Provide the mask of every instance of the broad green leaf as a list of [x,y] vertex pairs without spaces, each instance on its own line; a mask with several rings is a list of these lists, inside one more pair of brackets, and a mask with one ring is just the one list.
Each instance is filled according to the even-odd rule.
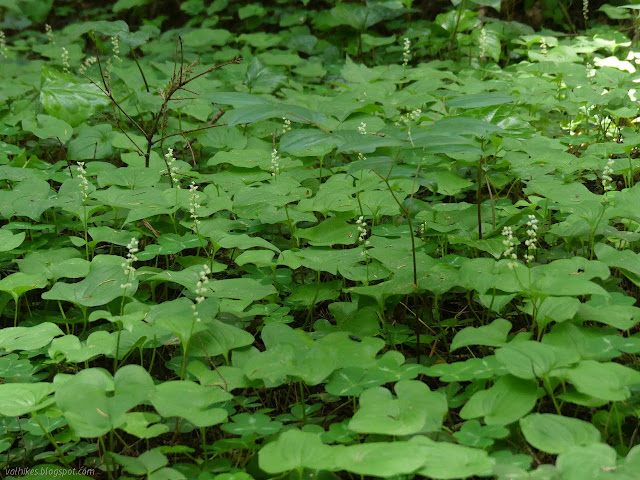
[[520,427],[525,438],[533,447],[546,453],[555,454],[561,454],[576,446],[585,446],[600,443],[600,431],[590,423],[574,418],[552,414],[543,414],[535,413],[520,419]]
[[59,327],[53,323],[45,322],[35,326],[27,327],[7,327],[0,330],[0,348],[6,352],[17,351],[27,351],[38,350],[48,345],[54,338],[64,334]]
[[319,130],[311,129],[298,129],[285,133],[280,140],[280,150],[297,157],[315,157],[322,156],[331,152],[340,143],[340,139]]
[[[104,305],[119,297],[130,296],[137,288],[137,280],[124,273],[122,265],[123,258],[114,256],[98,255],[92,260],[88,275],[81,281],[77,283],[70,283],[56,282],[49,291],[42,294],[42,298],[46,299],[67,301],[83,307],[91,307]],[[132,286],[125,289],[121,286],[131,282]]]
[[396,383],[395,388],[397,399],[393,398],[390,391],[382,387],[377,387],[364,391],[360,396],[360,408],[349,422],[349,429],[359,433],[374,433],[400,436],[437,431],[441,429],[443,418],[447,410],[447,403],[445,397],[440,393],[430,391],[427,385],[419,381],[403,380]]
[[98,331],[89,335],[86,341],[82,342],[74,335],[66,335],[62,337],[55,338],[52,342],[48,350],[48,354],[50,358],[54,359],[59,355],[63,355],[67,361],[75,363],[85,362],[99,355],[110,355],[115,352],[116,342],[116,335],[103,331]]
[[313,433],[305,432],[295,429],[291,429],[278,436],[276,440],[263,446],[258,453],[259,465],[261,469],[270,474],[299,470],[306,468],[332,471],[341,469],[336,458],[338,448],[325,445],[321,442],[320,437]]
[[88,83],[79,83],[74,77],[58,72],[47,67],[42,68],[42,88],[40,94],[40,100],[47,114],[64,121],[73,127],[76,127],[93,115],[97,110],[109,104],[109,100],[95,85]]
[[501,318],[495,320],[489,325],[478,327],[467,327],[457,333],[451,343],[450,352],[459,348],[471,345],[476,345],[491,346],[495,347],[505,345],[508,334],[512,327],[511,322]]
[[476,475],[485,477],[493,473],[494,462],[484,450],[443,442],[435,442],[426,437],[415,436],[410,443],[415,443],[425,447],[424,462],[422,466],[416,473],[429,478],[440,479],[454,479],[470,477]]
[[24,129],[33,133],[39,138],[44,139],[54,138],[59,140],[63,145],[70,139],[73,133],[73,128],[65,121],[52,116],[40,114],[35,118],[23,120],[22,124]]
[[202,386],[189,381],[166,381],[157,386],[153,395],[150,399],[159,414],[165,417],[179,417],[184,418],[195,425],[201,427],[206,427],[224,422],[228,414],[227,410],[213,406],[234,397],[230,394],[217,387]]
[[214,357],[222,354],[227,359],[230,351],[234,349],[250,345],[254,342],[254,337],[247,331],[214,319],[207,324],[207,329],[197,333],[197,340],[192,343],[189,350],[189,356],[205,356]]
[[115,428],[119,428],[125,424],[127,419],[126,414],[129,410],[151,399],[155,388],[151,377],[145,369],[137,365],[126,365],[118,370],[114,378],[103,369],[95,368],[84,369],[70,378],[62,380],[58,376],[54,382],[55,390],[55,401],[76,434],[82,437],[97,437],[106,433]]
[[383,477],[389,477],[412,473],[422,466],[427,454],[427,449],[415,442],[409,442],[397,441],[395,442],[374,442],[351,445],[337,451],[335,455],[340,468],[356,474]]
[[54,391],[52,383],[10,383],[0,385],[0,415],[11,417],[17,417],[29,413],[34,412],[53,403],[53,398],[47,396]]
[[535,405],[537,398],[537,382],[518,378],[510,375],[506,375],[499,378],[492,387],[474,393],[464,406],[460,412],[461,418],[466,419],[484,417],[484,422],[489,425],[506,425],[518,420],[529,412]]
[[511,342],[495,352],[496,357],[507,369],[511,374],[519,378],[528,379],[545,378],[553,368],[557,368],[571,365],[578,362],[581,358],[576,353],[547,344],[533,341],[521,341],[519,342]]
[[571,382],[578,391],[582,393],[599,399],[611,401],[622,401],[628,399],[631,393],[629,389],[630,385],[640,384],[640,372],[629,367],[613,362],[603,363],[592,360],[584,360],[572,368],[559,370],[557,373]]

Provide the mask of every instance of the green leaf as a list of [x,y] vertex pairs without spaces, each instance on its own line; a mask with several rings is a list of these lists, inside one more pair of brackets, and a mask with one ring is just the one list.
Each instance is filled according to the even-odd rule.
[[114,378],[105,370],[97,368],[82,369],[78,374],[63,380],[58,375],[54,381],[55,389],[55,400],[58,407],[63,413],[69,424],[76,434],[82,437],[97,437],[125,424],[127,419],[126,414],[130,409],[147,401],[151,398],[155,387],[152,379],[145,369],[137,365],[126,365],[118,370]]
[[578,354],[570,351],[547,344],[533,341],[522,341],[518,342],[511,342],[504,347],[496,350],[495,354],[497,358],[507,369],[514,376],[525,379],[545,378],[553,368],[564,367],[578,362],[580,358]]
[[425,447],[423,466],[416,473],[429,478],[440,479],[450,479],[467,478],[476,475],[485,477],[492,474],[495,461],[483,450],[444,442],[435,442],[426,437],[417,436],[411,441]]
[[597,428],[590,423],[578,419],[552,414],[541,414],[535,413],[520,419],[520,427],[525,438],[533,447],[546,453],[555,454],[561,454],[576,446],[585,446],[600,443],[600,433]]
[[228,414],[227,410],[213,405],[234,398],[231,394],[224,392],[221,388],[202,386],[190,381],[168,381],[159,384],[150,400],[160,415],[164,417],[170,417],[174,416],[184,418],[198,427],[206,427],[224,422]]
[[16,351],[27,351],[38,350],[48,345],[54,338],[63,334],[59,327],[53,323],[46,322],[30,327],[9,327],[0,329],[0,348],[6,352]]
[[315,157],[322,156],[331,152],[340,143],[339,139],[320,130],[304,129],[298,129],[285,133],[280,140],[280,151],[285,152],[297,157]]
[[382,387],[377,387],[364,391],[360,396],[360,408],[349,422],[349,429],[359,433],[374,433],[400,436],[437,431],[441,429],[443,418],[447,410],[447,403],[445,397],[440,393],[430,391],[427,385],[419,381],[403,380],[396,383],[395,388],[397,399],[393,398],[390,391]]
[[450,352],[459,348],[471,345],[495,346],[501,346],[506,344],[507,336],[512,327],[511,323],[505,319],[499,318],[488,325],[479,327],[467,327],[458,332],[453,339],[451,343]]
[[[67,301],[83,307],[91,307],[104,305],[119,297],[126,295],[130,296],[137,289],[138,281],[125,274],[122,266],[123,258],[114,256],[98,255],[92,260],[88,275],[81,281],[77,283],[70,283],[56,282],[49,291],[42,294],[42,298],[46,299]],[[133,285],[125,290],[121,286],[130,282]]]
[[397,441],[395,442],[375,442],[352,445],[338,451],[336,455],[340,468],[356,474],[380,477],[390,477],[412,473],[422,466],[427,455],[427,450],[416,442],[409,442]]
[[22,124],[24,129],[33,133],[39,138],[44,139],[52,138],[57,139],[63,144],[67,142],[71,137],[73,133],[73,128],[66,122],[55,117],[47,115],[40,114],[35,118],[27,119],[23,120]]
[[520,379],[510,375],[506,375],[499,378],[493,386],[486,390],[475,392],[460,411],[461,418],[466,419],[484,417],[485,424],[494,425],[506,425],[520,419],[534,407],[537,399],[537,382]]
[[14,235],[10,230],[4,229],[0,229],[0,252],[5,252],[10,251],[20,246],[24,240],[26,235],[23,231]]
[[278,436],[275,441],[267,444],[258,451],[259,467],[266,472],[272,474],[307,468],[311,469],[332,471],[339,470],[335,457],[334,449],[323,444],[317,434],[291,429]]
[[0,415],[11,417],[17,417],[29,413],[34,412],[53,403],[53,397],[48,397],[53,391],[53,384],[49,383],[29,383],[25,384],[19,383],[0,384]]
[[93,115],[97,110],[109,104],[109,99],[100,90],[97,86],[89,83],[79,83],[73,77],[43,66],[42,73],[42,88],[40,94],[40,100],[47,114],[64,121],[73,127],[76,127]]
[[582,393],[599,399],[611,401],[622,401],[627,399],[630,395],[629,385],[640,384],[640,372],[623,365],[613,362],[603,363],[592,360],[584,360],[571,369],[563,369],[557,372],[571,382],[578,391]]
[[310,245],[317,246],[352,245],[356,243],[359,233],[357,229],[357,225],[349,224],[344,220],[337,217],[332,217],[319,223],[317,226],[305,229],[300,229],[296,230],[296,236],[303,238],[309,241]]

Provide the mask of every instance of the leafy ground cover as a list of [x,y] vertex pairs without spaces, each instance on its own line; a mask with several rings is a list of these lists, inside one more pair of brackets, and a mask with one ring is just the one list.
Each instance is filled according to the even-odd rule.
[[[223,0],[182,2],[173,18],[134,0],[88,10],[89,20],[64,22],[68,3],[3,1],[5,33],[0,38],[0,270],[0,351],[0,459],[5,477],[120,478],[227,480],[363,478],[637,480],[640,467],[638,440],[640,399],[638,287],[640,283],[637,100],[637,6],[604,6],[577,19],[564,7],[543,12],[571,33],[543,30],[485,15],[500,9],[501,1],[488,2],[492,11],[465,1],[429,20],[409,0],[313,5],[309,1],[240,4]],[[113,15],[129,15],[130,25]]]

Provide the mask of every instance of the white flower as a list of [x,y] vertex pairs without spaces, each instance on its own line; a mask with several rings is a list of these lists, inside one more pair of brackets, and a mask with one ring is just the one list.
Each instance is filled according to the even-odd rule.
[[190,185],[189,190],[191,193],[189,210],[191,218],[193,221],[191,228],[195,228],[202,222],[198,219],[197,210],[202,206],[198,202],[199,196],[198,192],[197,194],[198,186],[193,181]]
[[45,24],[45,33],[48,39],[51,44],[55,44],[55,40],[54,42],[52,27],[48,24]]
[[119,40],[117,36],[112,36],[111,39],[113,58],[121,62],[121,58],[119,56],[120,51],[119,50]]
[[480,59],[485,59],[486,57],[486,47],[488,38],[486,29],[483,26],[480,32],[479,44],[480,54]]
[[1,29],[0,32],[0,56],[7,58],[8,54],[8,50],[6,42],[6,38],[5,34]]
[[209,282],[209,275],[211,274],[211,270],[208,265],[204,264],[202,269],[199,273],[199,280],[196,284],[196,288],[195,291],[196,295],[195,302],[191,307],[194,313],[195,321],[200,323],[201,321],[198,310],[198,305],[205,300],[205,295],[209,289],[207,285]]
[[537,248],[536,244],[537,238],[538,220],[535,215],[528,215],[528,220],[526,224],[527,229],[526,233],[528,237],[525,241],[525,245],[527,248],[527,252],[524,256],[525,260],[529,263],[535,259],[534,255]]
[[609,159],[603,171],[602,178],[602,182],[603,188],[605,192],[612,190],[613,188],[611,184],[613,180],[611,176],[613,173],[613,169],[612,167],[614,163],[614,159]]
[[274,148],[271,154],[271,162],[272,176],[275,176],[280,173],[280,158],[278,154],[278,150]]
[[177,176],[178,167],[174,165],[176,161],[175,157],[173,155],[173,148],[168,148],[165,155],[165,159],[168,171],[172,184],[175,188],[180,189],[179,180]]
[[501,233],[505,238],[502,243],[506,247],[502,255],[505,257],[510,258],[509,267],[512,268],[515,266],[515,260],[517,260],[517,255],[515,252],[515,247],[518,243],[516,239],[513,234],[513,230],[511,226],[505,226]]
[[76,169],[78,173],[78,178],[80,179],[82,191],[82,195],[83,203],[85,203],[88,197],[89,183],[86,177],[86,171],[84,167],[85,163],[83,162],[77,162]]
[[546,40],[543,36],[540,41],[540,50],[543,55],[546,55],[547,53],[547,45]]
[[583,17],[586,23],[588,21],[589,5],[589,0],[583,0],[583,7],[582,11],[583,13]]
[[63,70],[65,73],[69,73],[70,71],[69,54],[68,50],[64,47],[62,47],[62,55],[61,53],[62,60]]
[[359,126],[358,125],[358,130],[362,135],[366,135],[367,132],[366,129],[367,124],[365,122],[361,122]]
[[282,117],[284,124],[282,131],[282,134],[286,133],[291,130],[291,122],[288,118],[284,117]]
[[97,62],[97,57],[93,56],[85,58],[82,64],[79,68],[79,73],[84,74],[89,67]]
[[134,275],[136,270],[133,266],[134,262],[138,261],[136,254],[139,250],[138,246],[139,244],[138,240],[133,236],[127,247],[127,256],[125,260],[121,265],[125,274],[127,277],[127,282],[120,285],[121,289],[125,290],[133,286],[130,278]]
[[411,58],[411,42],[409,38],[405,37],[403,40],[403,67],[407,66],[409,61]]

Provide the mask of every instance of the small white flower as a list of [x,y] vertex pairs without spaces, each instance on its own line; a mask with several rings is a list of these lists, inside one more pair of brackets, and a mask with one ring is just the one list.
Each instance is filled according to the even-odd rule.
[[367,124],[365,122],[361,122],[359,126],[358,125],[358,130],[362,135],[366,135],[367,132],[366,129]]
[[480,32],[479,44],[480,54],[480,59],[484,60],[486,57],[486,48],[488,40],[488,37],[486,29],[483,26]]
[[540,50],[543,55],[545,55],[548,53],[547,49],[547,45],[546,40],[543,36],[540,41]]
[[272,176],[275,176],[274,177],[280,173],[280,158],[278,154],[278,150],[274,148],[271,154],[271,162]]
[[8,50],[6,42],[6,37],[4,31],[0,30],[0,56],[7,58],[8,56]]
[[175,188],[180,189],[179,180],[177,176],[178,167],[175,164],[176,160],[173,154],[173,148],[167,148],[167,153],[163,156],[165,156],[165,160],[170,178],[172,184]]
[[93,56],[85,58],[82,64],[79,68],[79,73],[84,74],[88,68],[97,62],[97,57]]
[[586,23],[588,21],[589,5],[589,0],[583,0],[583,7],[582,11],[583,13],[583,17]]
[[119,56],[120,51],[119,48],[119,40],[117,36],[112,36],[111,39],[113,58],[119,61],[122,61],[120,57]]
[[48,39],[51,44],[55,44],[52,27],[48,24],[45,24],[45,33]]
[[209,266],[205,264],[202,269],[199,273],[199,280],[196,284],[195,294],[196,292],[195,302],[191,307],[193,311],[194,317],[196,322],[201,322],[198,310],[198,305],[205,301],[205,294],[210,290],[206,286],[209,282],[209,277],[208,277],[211,273]]
[[611,176],[613,173],[613,169],[612,167],[614,163],[614,159],[609,159],[603,171],[602,178],[602,182],[603,188],[605,192],[609,191],[613,189],[612,184],[613,180]]
[[199,196],[198,192],[197,194],[198,186],[193,181],[190,185],[189,190],[191,193],[189,209],[190,216],[193,221],[191,228],[195,228],[202,222],[198,219],[197,210],[202,206],[198,202]]
[[528,215],[528,220],[526,224],[527,228],[526,233],[528,237],[525,241],[525,245],[527,248],[527,252],[524,256],[525,260],[529,263],[535,259],[534,255],[537,248],[536,244],[537,238],[538,220],[535,215]]
[[85,163],[83,162],[77,162],[76,170],[81,183],[83,204],[85,203],[88,197],[89,183],[86,177],[86,171],[84,167]]
[[62,47],[62,51],[61,56],[62,60],[63,70],[65,73],[69,73],[70,71],[69,54],[68,50],[64,47]]
[[[515,252],[515,248],[517,244],[517,240],[513,234],[513,230],[511,226],[505,226],[501,233],[505,238],[502,243],[506,247],[502,255],[514,261],[517,260],[517,255]],[[510,262],[508,267],[512,268],[511,263],[515,262]]]
[[284,124],[282,131],[282,134],[286,133],[291,130],[291,122],[288,118],[284,117],[282,117]]
[[409,38],[405,37],[403,40],[403,67],[407,66],[411,58],[411,42]]
[[136,270],[133,265],[139,259],[136,255],[139,251],[139,244],[138,240],[134,236],[126,247],[127,247],[127,256],[125,260],[121,265],[125,274],[127,277],[127,282],[119,286],[124,290],[133,286],[131,280],[134,275]]

